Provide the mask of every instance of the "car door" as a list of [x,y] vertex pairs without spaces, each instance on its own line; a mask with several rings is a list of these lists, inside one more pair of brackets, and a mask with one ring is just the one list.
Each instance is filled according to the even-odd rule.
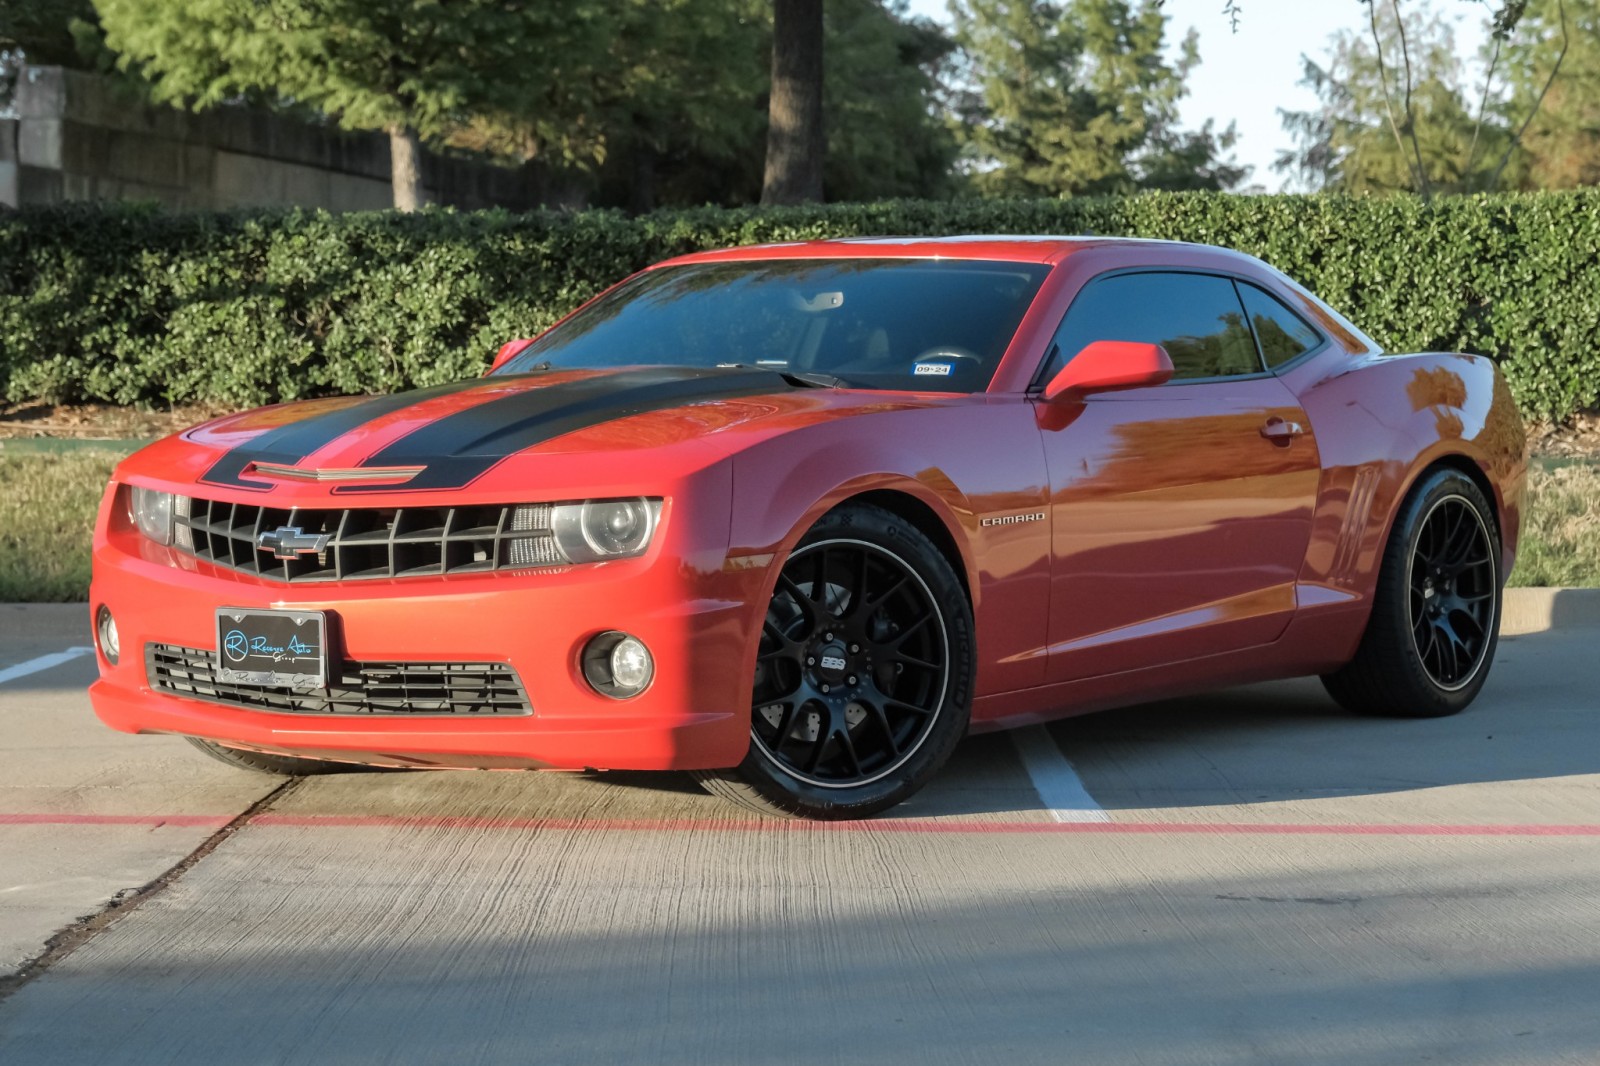
[[1094,393],[1072,401],[1034,400],[1051,482],[1052,566],[1047,675],[1052,682],[1114,673],[1269,643],[1283,632],[1295,609],[1295,580],[1306,554],[1320,464],[1311,427],[1295,396],[1266,368],[1252,323],[1233,279],[1205,273],[1144,271],[1102,275],[1080,290],[1054,336],[1042,381],[1093,340],[1161,343],[1174,363],[1174,378],[1160,386]]

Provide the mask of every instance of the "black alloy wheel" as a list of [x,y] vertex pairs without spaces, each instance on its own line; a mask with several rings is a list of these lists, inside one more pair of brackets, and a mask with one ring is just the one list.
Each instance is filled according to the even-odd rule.
[[1439,467],[1423,474],[1401,505],[1382,557],[1369,621],[1353,660],[1321,680],[1340,705],[1357,712],[1400,717],[1435,717],[1457,713],[1471,703],[1486,681],[1497,644],[1503,594],[1500,541],[1493,508],[1478,485],[1458,469]]
[[780,572],[762,624],[753,683],[750,754],[735,774],[700,775],[710,791],[764,811],[818,818],[860,817],[900,802],[936,770],[965,731],[972,665],[970,608],[949,564],[920,531],[877,507],[852,506],[826,516],[791,554]]
[[1414,648],[1428,677],[1444,691],[1457,691],[1470,683],[1484,663],[1496,617],[1498,592],[1494,546],[1482,515],[1466,497],[1451,494],[1435,502],[1424,519],[1410,556],[1408,606]]
[[837,539],[812,543],[793,554],[782,572],[764,624],[755,680],[752,739],[774,762],[800,781],[826,788],[847,788],[875,781],[907,761],[926,738],[942,703],[950,672],[948,634],[929,588],[904,560],[878,545],[859,540]]

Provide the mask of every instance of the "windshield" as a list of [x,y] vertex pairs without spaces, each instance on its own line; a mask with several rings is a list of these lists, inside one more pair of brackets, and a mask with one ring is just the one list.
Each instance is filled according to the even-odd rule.
[[986,388],[1007,345],[1050,268],[1041,264],[956,260],[817,259],[715,262],[658,269],[639,275],[545,334],[502,368],[504,374],[544,368],[601,368],[648,365],[694,366],[749,365],[795,374],[832,377],[851,387],[971,393]]

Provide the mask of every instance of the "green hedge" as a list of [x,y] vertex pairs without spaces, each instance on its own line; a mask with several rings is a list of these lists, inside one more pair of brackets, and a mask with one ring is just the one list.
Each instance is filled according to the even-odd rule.
[[1596,404],[1600,381],[1600,191],[1437,199],[1167,194],[1059,201],[896,202],[773,210],[707,208],[631,219],[605,211],[579,214],[428,211],[419,214],[287,212],[167,213],[139,205],[77,205],[0,212],[0,393],[8,400],[252,404],[331,393],[381,391],[442,382],[478,372],[501,340],[535,332],[597,290],[649,262],[691,250],[755,242],[870,234],[1031,233],[1137,235],[1221,244],[1261,256],[1307,285],[1393,350],[1478,350],[1500,360],[1527,415],[1555,419]]

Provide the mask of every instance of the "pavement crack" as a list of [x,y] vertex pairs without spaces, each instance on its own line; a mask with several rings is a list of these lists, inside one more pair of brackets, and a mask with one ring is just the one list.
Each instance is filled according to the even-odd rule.
[[253,819],[293,792],[304,779],[294,776],[271,790],[226,824],[219,828],[194,849],[156,878],[141,887],[119,890],[99,912],[81,918],[46,941],[43,951],[27,960],[13,973],[0,976],[0,1004],[100,934],[181,879],[187,872]]

